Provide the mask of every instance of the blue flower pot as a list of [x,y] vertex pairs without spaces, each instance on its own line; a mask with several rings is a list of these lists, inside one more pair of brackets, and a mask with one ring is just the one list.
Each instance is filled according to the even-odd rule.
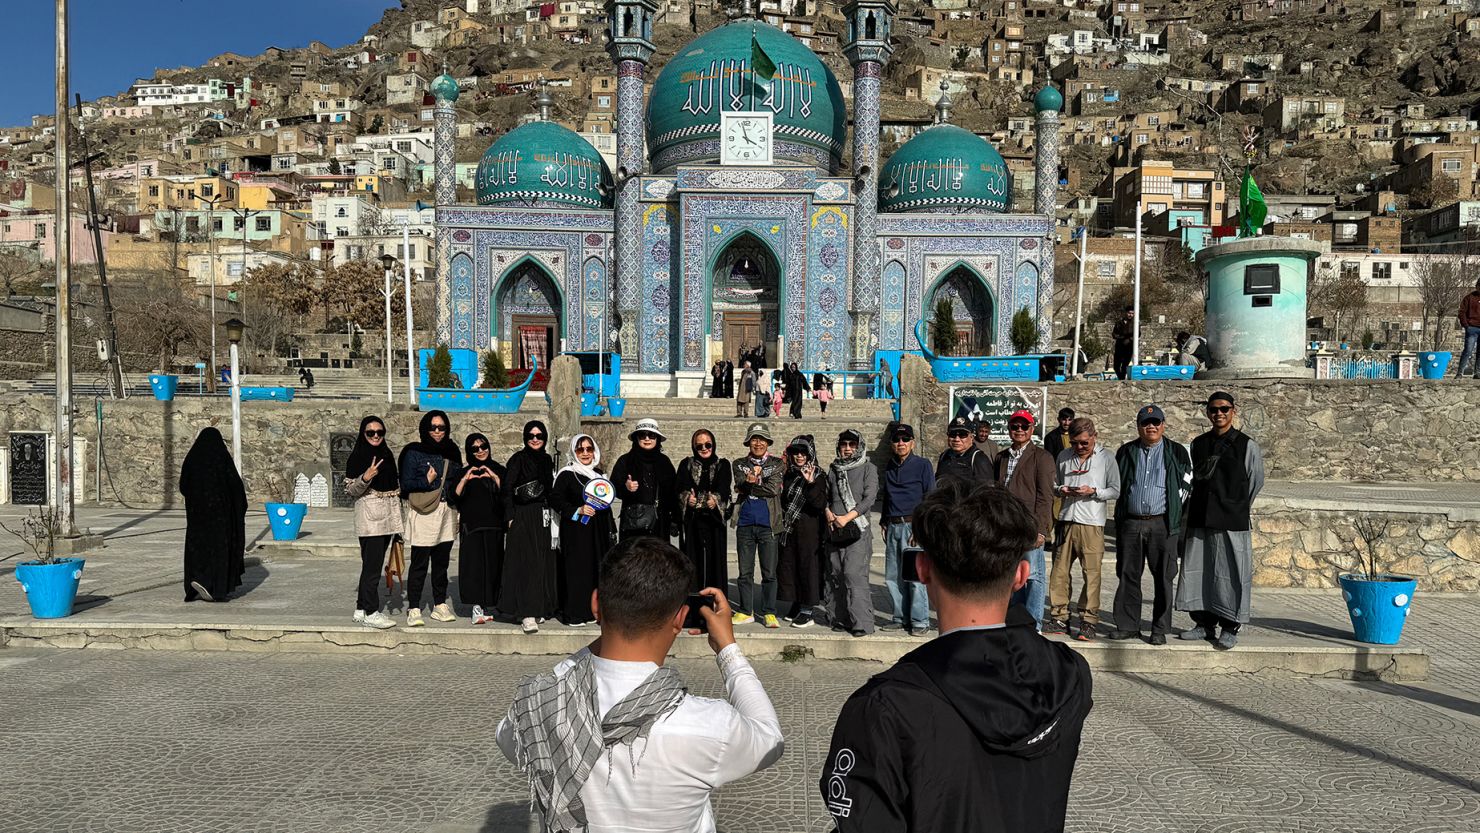
[[26,596],[34,617],[40,619],[64,618],[71,615],[84,565],[84,558],[62,558],[48,565],[35,562],[23,562],[17,565],[16,576]]
[[303,503],[277,503],[267,502],[265,506],[274,540],[285,541],[296,540],[301,531],[302,524],[308,510],[308,505]]
[[597,416],[597,405],[599,397],[598,393],[584,393],[580,394],[581,402],[580,416],[585,417]]
[[1420,356],[1420,373],[1422,378],[1435,380],[1443,378],[1452,359],[1452,352],[1422,352]]
[[614,418],[622,418],[625,412],[626,399],[622,397],[608,397],[607,402],[607,406],[609,415]]
[[149,381],[152,392],[156,399],[160,401],[170,401],[174,398],[178,385],[178,376],[166,374],[150,374]]
[[1383,574],[1373,580],[1350,574],[1343,574],[1339,580],[1352,623],[1356,640],[1367,643],[1389,645],[1398,643],[1409,612],[1417,581],[1411,577]]

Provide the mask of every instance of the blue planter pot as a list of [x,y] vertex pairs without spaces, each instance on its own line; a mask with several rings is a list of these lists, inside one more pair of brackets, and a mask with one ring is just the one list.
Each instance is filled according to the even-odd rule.
[[1420,356],[1420,373],[1423,379],[1442,379],[1445,374],[1452,359],[1452,352],[1422,352]]
[[265,505],[270,524],[273,540],[286,541],[295,540],[300,534],[303,521],[308,510],[308,505],[303,503],[265,503]]
[[607,402],[608,413],[611,417],[618,418],[622,418],[625,412],[625,408],[627,403],[626,399],[622,397],[608,397]]
[[149,381],[152,392],[156,399],[160,401],[170,401],[174,398],[178,385],[178,376],[166,374],[150,374]]
[[581,393],[581,406],[580,415],[583,417],[597,416],[597,405],[599,397],[598,393]]
[[1375,644],[1391,645],[1399,642],[1416,586],[1416,580],[1410,577],[1384,574],[1373,580],[1350,574],[1340,575],[1339,580],[1348,609],[1357,641]]
[[34,617],[40,619],[64,618],[71,615],[85,561],[80,558],[64,558],[50,564],[41,564],[37,562],[23,562],[17,565],[16,576],[26,596]]

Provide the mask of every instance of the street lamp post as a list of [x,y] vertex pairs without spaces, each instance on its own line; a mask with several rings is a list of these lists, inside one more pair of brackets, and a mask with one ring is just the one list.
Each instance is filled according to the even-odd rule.
[[263,212],[259,210],[240,208],[231,209],[234,216],[240,217],[242,224],[242,247],[237,287],[238,295],[238,308],[241,315],[247,315],[245,285],[247,266],[248,242],[248,232],[247,223],[255,215]]
[[391,330],[392,324],[391,316],[392,272],[396,260],[394,256],[387,254],[382,254],[380,258],[384,269],[384,287],[382,291],[384,300],[385,357],[387,394],[387,403],[393,403],[392,344]]
[[409,233],[409,217],[403,227],[403,278],[405,313],[406,349],[408,368],[408,402],[414,410],[417,406],[416,386],[418,379],[417,366],[415,360],[413,342],[413,322]]
[[226,329],[230,347],[231,385],[231,402],[233,433],[232,440],[232,456],[240,476],[242,472],[241,447],[241,390],[239,374],[239,345],[246,327],[245,323],[233,317],[222,324]]
[[209,198],[199,196],[192,190],[188,192],[191,198],[208,204],[208,215],[206,219],[206,233],[208,238],[210,289],[210,312],[212,321],[211,332],[211,362],[210,373],[213,378],[218,371],[217,356],[217,341],[216,330],[217,322],[216,299],[216,274],[215,237],[213,223],[215,205],[225,197],[219,194]]

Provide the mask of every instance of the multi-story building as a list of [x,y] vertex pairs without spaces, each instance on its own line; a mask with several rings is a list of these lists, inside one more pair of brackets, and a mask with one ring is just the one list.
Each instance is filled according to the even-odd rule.
[[1346,101],[1342,96],[1315,96],[1284,94],[1279,96],[1262,110],[1263,123],[1266,128],[1277,130],[1282,134],[1297,133],[1303,136],[1316,131],[1335,131],[1345,126]]
[[1116,178],[1112,188],[1113,200],[1112,207],[1114,223],[1118,226],[1133,226],[1137,216],[1156,215],[1176,210],[1185,218],[1200,217],[1199,223],[1214,226],[1222,224],[1224,217],[1225,190],[1215,171],[1203,169],[1180,169],[1170,162],[1147,160]]
[[1405,245],[1411,245],[1419,251],[1442,252],[1471,248],[1480,231],[1480,201],[1470,200],[1460,200],[1434,210],[1404,220],[1402,224],[1402,238]]
[[426,78],[414,72],[387,75],[385,80],[386,86],[386,101],[387,105],[421,104],[429,88],[429,83]]
[[178,85],[165,81],[139,80],[132,86],[132,92],[138,104],[142,106],[174,106],[209,103],[227,100],[234,97],[237,85],[216,79],[210,79],[202,84],[184,84]]
[[177,209],[184,210],[197,209],[218,197],[215,204],[219,208],[236,207],[237,185],[229,179],[218,176],[182,176],[141,177],[138,181],[137,207],[139,212],[147,213]]

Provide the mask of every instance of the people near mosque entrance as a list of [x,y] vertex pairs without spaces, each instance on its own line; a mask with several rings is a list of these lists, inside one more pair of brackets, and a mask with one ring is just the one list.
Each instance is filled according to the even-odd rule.
[[450,438],[450,420],[445,412],[433,409],[423,416],[419,425],[419,440],[403,446],[398,463],[402,497],[406,502],[406,539],[412,551],[406,579],[407,599],[406,627],[418,627],[424,624],[421,610],[423,589],[429,572],[433,605],[429,615],[437,621],[448,622],[457,618],[448,601],[450,552],[459,527],[458,513],[448,502],[449,484],[459,482],[463,476],[461,451]]
[[710,394],[711,398],[721,398],[723,389],[722,381],[723,371],[723,361],[716,361],[711,369],[711,390]]
[[1233,425],[1238,414],[1233,395],[1220,391],[1210,395],[1205,407],[1212,429],[1193,440],[1190,451],[1193,476],[1192,490],[1186,509],[1186,539],[1175,607],[1190,614],[1196,626],[1178,635],[1186,640],[1214,639],[1215,647],[1226,650],[1235,646],[1240,626],[1249,620],[1253,564],[1250,516],[1251,505],[1263,487],[1265,474],[1262,452],[1257,443]]
[[311,391],[314,385],[314,377],[311,371],[307,366],[300,367],[299,376],[300,383],[304,385],[306,389]]
[[838,435],[835,458],[828,468],[829,504],[824,516],[828,524],[827,537],[823,544],[827,559],[823,603],[833,628],[848,631],[854,638],[874,633],[874,611],[869,580],[873,533],[868,514],[878,494],[878,471],[868,460],[860,432],[848,428]]
[[977,449],[988,455],[989,459],[995,460],[1001,450],[991,437],[991,423],[984,417],[973,422],[972,427],[974,434],[974,444]]
[[890,435],[892,454],[885,467],[881,486],[884,498],[882,516],[885,539],[885,582],[892,604],[891,619],[884,629],[905,629],[912,635],[922,635],[929,630],[930,614],[924,584],[906,578],[902,570],[906,547],[912,543],[912,514],[916,506],[936,485],[935,472],[927,460],[913,453],[915,436],[912,426],[906,423],[897,423]]
[[482,433],[472,433],[465,440],[466,466],[448,498],[459,514],[458,592],[463,604],[471,606],[472,625],[494,622],[493,612],[498,604],[503,570],[506,523],[502,490],[507,473],[505,467],[493,458],[490,441]]
[[957,416],[947,426],[947,448],[938,459],[935,470],[936,483],[951,477],[962,479],[973,484],[995,482],[995,462],[992,456],[977,448],[974,439],[974,424],[964,416]]
[[813,624],[821,597],[824,553],[821,544],[821,536],[827,524],[824,516],[828,505],[828,479],[818,464],[815,445],[812,435],[802,435],[793,439],[784,452],[785,466],[781,504],[782,517],[780,550],[778,564],[778,597],[792,602],[788,618],[794,628],[804,628]]
[[694,564],[695,576],[694,592],[708,586],[723,588],[728,587],[726,518],[732,504],[731,465],[720,457],[714,434],[706,429],[700,429],[691,436],[692,455],[677,465],[676,487],[682,515],[680,546]]
[[1130,364],[1133,356],[1135,329],[1134,306],[1127,306],[1124,315],[1114,326],[1112,330],[1114,371],[1117,377],[1123,380],[1128,378]]
[[763,364],[756,364],[755,369],[755,399],[754,418],[765,418],[772,407],[773,383],[772,376],[765,371]]
[[[1063,500],[1056,539],[1057,547],[1050,576],[1051,617],[1044,630],[1051,633],[1068,632],[1075,640],[1088,641],[1093,640],[1099,619],[1099,611],[1106,505],[1119,497],[1120,479],[1113,454],[1098,443],[1096,425],[1088,418],[1076,418],[1070,425],[1070,449],[1060,454],[1057,460],[1056,492]],[[1071,566],[1075,560],[1080,562],[1083,580],[1077,606],[1079,616],[1076,622],[1071,609]]]
[[1180,365],[1193,366],[1199,371],[1207,368],[1211,359],[1211,355],[1207,339],[1202,336],[1194,335],[1182,330],[1176,334],[1174,342],[1179,352],[1177,361]]
[[1154,589],[1152,624],[1149,643],[1163,646],[1171,629],[1172,605],[1185,503],[1191,492],[1192,474],[1190,455],[1186,447],[1164,437],[1165,415],[1157,405],[1146,405],[1137,412],[1138,439],[1122,445],[1115,454],[1121,486],[1114,510],[1117,548],[1116,561],[1118,583],[1113,610],[1115,629],[1108,638],[1121,640],[1140,636],[1143,601],[1141,582],[1144,567],[1150,566]]
[[726,359],[722,363],[721,382],[723,390],[721,396],[724,398],[732,398],[734,395],[734,386],[735,368],[734,363]]
[[1064,407],[1059,410],[1057,416],[1057,427],[1047,433],[1043,440],[1043,448],[1050,455],[1051,459],[1056,460],[1059,454],[1069,449],[1069,427],[1077,414],[1072,408]]
[[359,540],[361,564],[354,621],[380,630],[394,626],[394,620],[381,610],[379,584],[387,551],[394,538],[403,532],[403,520],[400,502],[400,484],[394,455],[389,446],[384,422],[377,416],[366,416],[362,420],[355,444],[347,461],[343,485],[346,495],[354,501],[356,534]]
[[875,397],[889,399],[896,398],[896,393],[893,374],[887,359],[880,359],[878,386]]
[[532,419],[523,428],[523,447],[509,458],[504,485],[505,516],[508,523],[503,577],[499,607],[502,613],[519,621],[525,633],[537,633],[538,624],[553,613],[557,605],[555,554],[552,549],[552,513],[549,503],[554,477],[554,463],[547,450],[548,432],[543,422]]
[[523,678],[495,735],[501,752],[527,776],[541,831],[713,831],[715,823],[709,794],[715,789],[772,765],[781,757],[784,745],[779,719],[756,674],[736,644],[725,594],[714,587],[703,591],[714,603],[700,608],[728,697],[716,700],[689,693],[677,670],[664,664],[684,623],[692,578],[689,560],[667,543],[644,536],[621,543],[602,563],[597,590],[592,599],[601,627],[601,637],[545,673]]
[[939,616],[941,636],[910,652],[855,692],[840,711],[820,778],[821,792],[839,833],[976,833],[984,830],[1063,831],[1068,795],[1084,722],[1092,705],[1092,681],[1087,662],[1071,648],[1036,635],[1032,621],[1008,596],[1026,581],[1028,569],[1021,556],[1039,530],[1024,507],[991,484],[970,489],[959,481],[942,485],[918,506],[913,514],[920,551],[915,557],[920,577]]
[[814,395],[820,404],[821,418],[825,419],[828,405],[834,397],[833,386],[834,382],[829,372],[830,368],[824,363],[819,371],[814,374],[812,384]]
[[[765,424],[756,422],[746,432],[747,455],[733,460],[732,476],[736,497],[732,523],[736,527],[738,608],[734,612],[734,624],[752,623],[758,616],[766,628],[780,627],[776,614],[778,545],[776,534],[783,520],[780,504],[783,475],[783,460],[767,453],[774,440]],[[757,558],[760,562],[761,577],[760,596],[755,595],[754,571]]]
[[612,469],[612,480],[616,495],[621,502],[621,512],[618,524],[622,540],[642,535],[655,536],[666,540],[674,535],[680,518],[676,484],[676,472],[672,461],[662,452],[662,443],[665,439],[656,420],[649,418],[640,420],[629,437],[632,443],[630,450],[618,458]]
[[1029,575],[1022,588],[1014,592],[1013,602],[1025,605],[1040,630],[1047,593],[1047,575],[1045,549],[1054,527],[1055,462],[1054,457],[1031,441],[1035,419],[1030,411],[1020,410],[1013,413],[1008,419],[1009,446],[997,455],[995,467],[997,482],[1026,507],[1034,520],[1037,534],[1032,544],[1024,553],[1024,558],[1029,564]]
[[197,600],[224,602],[231,591],[241,585],[244,569],[246,497],[243,482],[219,430],[208,426],[201,431],[184,459],[179,476],[179,489],[184,499],[186,514],[183,581],[186,602]]
[[1480,280],[1477,280],[1475,290],[1464,296],[1461,300],[1458,319],[1464,340],[1464,345],[1457,371],[1457,378],[1461,378],[1473,369],[1474,379],[1480,379]]
[[[773,376],[772,413],[773,418],[778,418],[783,407],[790,399],[789,391],[790,387],[788,382],[775,380]],[[787,374],[783,374],[784,379]]]
[[790,413],[793,419],[801,419],[803,405],[809,389],[805,376],[799,369],[798,364],[792,361],[787,370],[787,395],[790,406]]
[[555,476],[549,506],[558,518],[559,530],[558,587],[560,616],[565,624],[574,626],[594,624],[595,618],[591,608],[591,596],[596,587],[600,565],[615,543],[615,532],[610,505],[598,508],[587,500],[586,487],[594,480],[605,477],[599,447],[589,434],[577,434],[570,444],[571,462]]
[[742,361],[742,372],[736,391],[736,417],[749,417],[752,396],[756,395],[756,374],[749,361]]

